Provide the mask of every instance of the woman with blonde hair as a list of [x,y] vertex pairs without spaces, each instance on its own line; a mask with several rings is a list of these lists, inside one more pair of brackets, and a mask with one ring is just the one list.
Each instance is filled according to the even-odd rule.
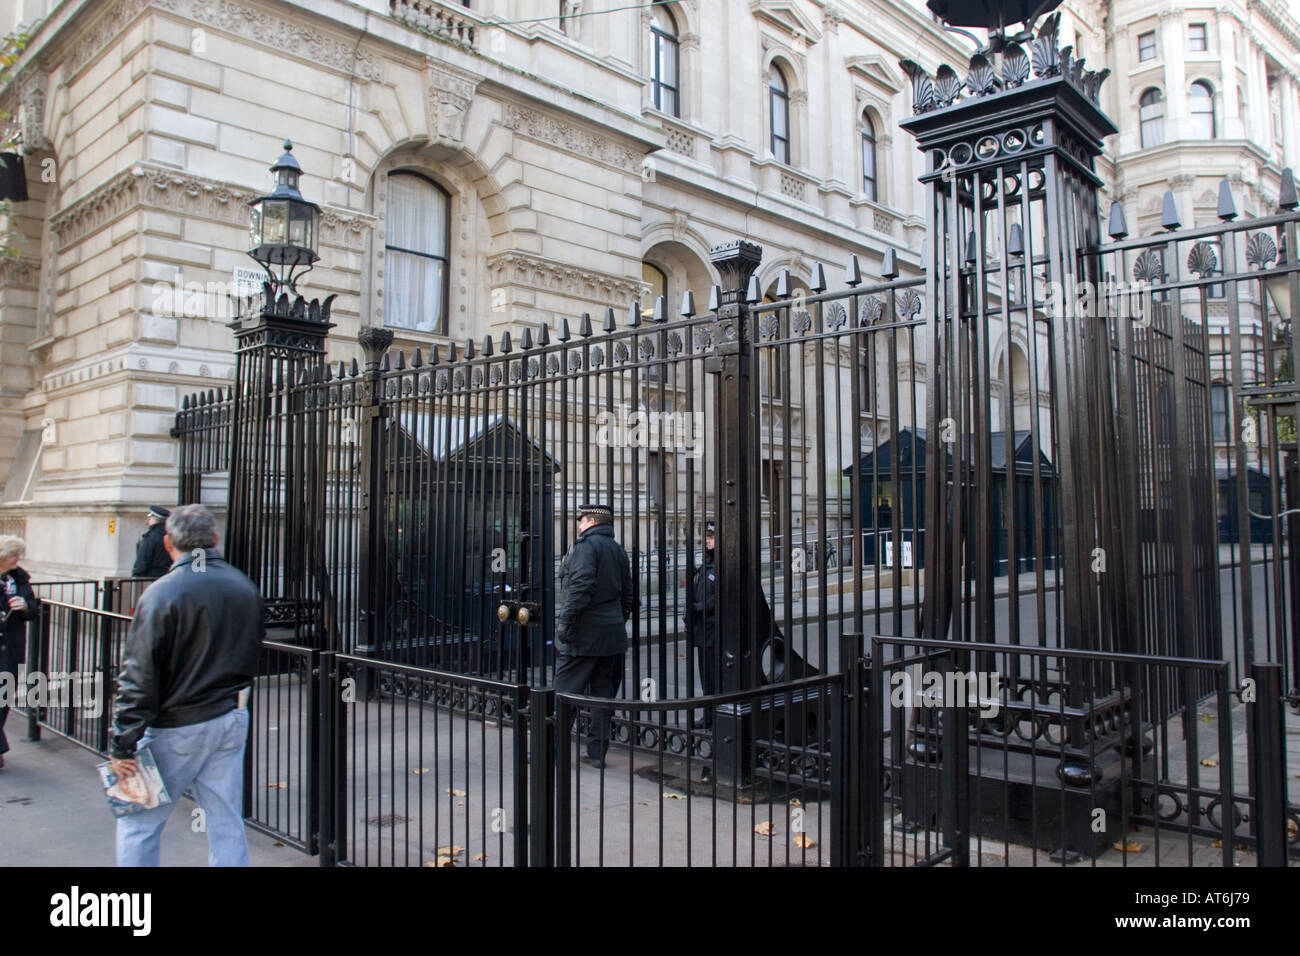
[[[30,587],[30,575],[18,565],[25,554],[25,540],[14,536],[4,535],[0,539],[0,612],[0,672],[15,674],[15,684],[19,665],[24,661],[26,646],[26,622],[37,617],[39,603]],[[10,748],[3,729],[10,709],[0,700],[0,770],[4,767],[4,755]]]

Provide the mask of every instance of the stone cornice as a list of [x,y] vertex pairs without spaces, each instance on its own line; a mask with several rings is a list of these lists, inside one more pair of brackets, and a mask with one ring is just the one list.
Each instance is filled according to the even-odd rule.
[[[248,223],[247,203],[261,192],[182,172],[140,163],[114,176],[88,194],[51,217],[50,224],[55,234],[57,248],[62,249],[139,207],[151,208],[243,226]],[[365,235],[375,220],[373,215],[323,206],[321,213],[321,234],[323,240],[352,249],[364,249]]]
[[506,128],[631,173],[640,173],[643,157],[633,150],[605,137],[594,134],[562,120],[513,104],[507,104],[503,124]]
[[301,20],[291,20],[235,0],[119,0],[72,47],[63,61],[67,68],[66,77],[74,76],[104,49],[147,8],[168,12],[339,70],[351,70],[358,78],[382,83],[384,76],[380,60],[368,51],[314,29]]
[[0,261],[0,288],[37,289],[39,280],[40,263],[32,260],[17,258]]
[[578,268],[523,252],[509,251],[494,255],[487,260],[487,268],[492,284],[511,283],[531,288],[557,292],[594,302],[615,305],[624,305],[641,296],[648,284],[641,281]]

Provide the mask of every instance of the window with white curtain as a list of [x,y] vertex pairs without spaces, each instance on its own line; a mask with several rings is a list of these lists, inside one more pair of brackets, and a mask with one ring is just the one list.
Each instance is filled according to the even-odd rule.
[[672,116],[680,116],[679,49],[678,31],[672,15],[663,3],[657,3],[651,8],[652,66],[652,79],[654,107]]
[[443,335],[446,330],[449,245],[449,195],[429,179],[414,173],[400,172],[388,176],[385,252],[385,326]]
[[1141,96],[1139,103],[1141,148],[1148,148],[1164,144],[1164,109],[1162,92],[1157,88],[1149,88]]
[[791,160],[790,139],[790,117],[789,86],[782,71],[775,62],[770,65],[769,74],[769,105],[770,149],[774,158],[783,163],[789,164]]
[[877,160],[876,149],[877,145],[874,125],[869,114],[865,113],[862,115],[861,132],[862,162],[863,180],[863,192],[866,198],[872,201],[878,201]]
[[1212,91],[1208,83],[1197,81],[1190,86],[1189,99],[1193,136],[1196,140],[1207,140],[1215,138],[1215,109]]

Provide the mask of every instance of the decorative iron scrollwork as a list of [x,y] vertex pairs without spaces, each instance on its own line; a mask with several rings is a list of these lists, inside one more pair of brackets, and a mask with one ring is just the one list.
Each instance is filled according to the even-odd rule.
[[769,312],[764,314],[759,323],[759,335],[761,339],[767,340],[777,337],[779,333],[779,319],[775,312]]
[[684,343],[681,334],[676,331],[668,333],[667,340],[667,348],[670,355],[674,357],[680,354],[683,348]]
[[590,352],[589,359],[590,368],[594,369],[598,369],[603,366],[605,358],[603,349],[599,346],[593,346]]
[[1276,259],[1278,252],[1277,246],[1271,236],[1263,232],[1259,232],[1250,237],[1246,247],[1246,260],[1249,265],[1261,268],[1269,266]]
[[896,307],[899,317],[905,321],[916,315],[921,311],[922,305],[921,296],[914,289],[906,289],[898,298]]
[[627,362],[630,356],[630,351],[626,343],[620,341],[615,344],[613,348],[613,359],[614,363],[621,366]]
[[874,324],[882,318],[884,305],[882,301],[874,296],[867,296],[859,305],[859,325],[864,326],[869,326]]
[[848,320],[846,311],[843,305],[837,302],[827,307],[824,312],[824,324],[826,328],[833,330],[837,330],[846,325]]
[[1187,259],[1187,266],[1189,271],[1203,278],[1210,276],[1216,271],[1218,264],[1216,255],[1213,249],[1207,242],[1197,242],[1193,247]]
[[1148,250],[1139,257],[1133,266],[1133,276],[1136,281],[1152,283],[1162,282],[1165,276],[1162,259],[1159,253],[1154,250]]
[[812,328],[812,318],[809,312],[805,310],[800,310],[794,314],[791,322],[792,332],[801,335],[805,334]]

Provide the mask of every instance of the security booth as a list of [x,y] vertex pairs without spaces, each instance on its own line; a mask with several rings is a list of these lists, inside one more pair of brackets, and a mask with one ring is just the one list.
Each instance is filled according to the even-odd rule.
[[[418,651],[414,656],[431,666],[482,674],[503,675],[549,664],[553,654],[555,579],[553,506],[554,478],[560,467],[513,419],[501,415],[451,418],[404,411],[395,417],[388,469],[389,514],[392,528],[390,565],[396,584],[392,639]],[[502,606],[530,608],[526,626],[514,612],[507,621],[498,616]]]
[[[928,447],[925,428],[903,427],[896,437],[885,441],[859,459],[858,472],[861,482],[862,561],[865,566],[880,565],[908,568],[924,567],[926,515],[925,482]],[[1033,447],[1029,430],[1018,430],[1013,434],[1014,546],[1018,571],[1034,570],[1037,550],[1035,535],[1041,527],[1046,567],[1054,567],[1057,480],[1050,460],[1040,450],[1038,460],[1043,513],[1035,520]],[[990,433],[990,470],[992,477],[992,521],[997,576],[1009,573],[1008,537],[1010,529],[1006,499],[1008,467],[1006,432]],[[898,540],[894,541],[894,511],[901,509]],[[944,458],[950,482],[952,469],[950,454],[945,449]],[[842,473],[852,475],[851,464]],[[975,519],[970,516],[972,534]]]
[[[1273,537],[1271,491],[1268,475],[1256,467],[1248,466],[1245,471],[1249,516],[1250,540],[1254,542],[1271,541]],[[1241,479],[1241,471],[1237,469],[1216,468],[1218,536],[1220,542],[1239,542],[1241,538],[1241,519],[1238,503],[1238,484]]]

